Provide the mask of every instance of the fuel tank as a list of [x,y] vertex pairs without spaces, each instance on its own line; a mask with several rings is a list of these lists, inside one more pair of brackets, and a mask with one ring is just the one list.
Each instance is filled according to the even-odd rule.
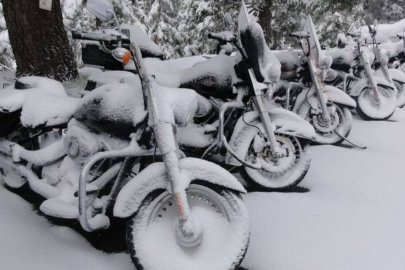
[[74,118],[83,123],[90,128],[118,136],[127,136],[131,133],[136,131],[138,126],[145,122],[147,113],[144,109],[144,104],[142,91],[138,85],[138,87],[120,83],[110,83],[97,88],[82,98],[74,114]]

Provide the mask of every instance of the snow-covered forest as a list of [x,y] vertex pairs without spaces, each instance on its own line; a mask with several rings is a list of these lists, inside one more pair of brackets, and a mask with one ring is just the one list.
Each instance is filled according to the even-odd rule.
[[[225,13],[231,13],[236,18],[239,6],[237,1],[222,0],[113,0],[120,22],[134,24],[148,34],[152,40],[162,48],[167,58],[175,58],[213,52],[216,46],[215,42],[207,39],[208,33],[221,30],[223,26],[222,20]],[[363,20],[367,23],[371,23],[376,18],[382,23],[392,23],[401,19],[405,11],[405,4],[403,0],[388,0],[382,2],[378,0],[346,0],[342,1],[324,0],[254,0],[255,4],[261,7],[263,11],[259,16],[259,21],[265,31],[266,39],[272,49],[284,49],[292,45],[297,45],[295,40],[289,38],[289,34],[297,28],[303,15],[308,14],[312,15],[319,34],[321,42],[327,46],[335,44],[336,35],[347,30],[351,23],[359,19]],[[95,26],[95,20],[83,7],[83,0],[61,0],[65,26],[67,30],[78,29],[87,30]],[[8,38],[6,25],[0,3],[0,63],[11,69],[15,69],[12,51]],[[75,48],[76,61],[81,64],[78,42],[71,41]]]

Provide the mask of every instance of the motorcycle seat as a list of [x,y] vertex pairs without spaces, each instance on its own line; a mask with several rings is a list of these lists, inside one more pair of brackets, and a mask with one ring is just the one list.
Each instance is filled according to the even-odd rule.
[[337,70],[341,70],[347,72],[351,69],[351,65],[354,59],[354,55],[352,51],[350,49],[344,48],[335,48],[324,52],[326,53],[324,54],[331,57],[332,57],[332,64],[331,68]]
[[[99,87],[83,97],[79,102],[74,113],[74,118],[94,129],[114,135],[119,136],[126,136],[137,131],[138,129],[147,127],[148,121],[147,111],[145,110],[142,89],[138,84],[134,85],[121,83],[111,83]],[[202,113],[206,110],[210,109],[206,101],[195,92],[189,89],[181,89],[164,87],[152,82],[156,92],[156,99],[158,110],[163,112],[158,115],[165,121],[182,126],[186,125],[192,118],[195,114]]]
[[21,117],[21,122],[23,126],[34,128],[41,126],[49,127],[58,126],[63,124],[67,124],[69,120],[73,117],[74,112],[78,104],[80,99],[67,96],[61,96],[49,94],[38,94],[32,96],[26,100],[22,108]]
[[281,65],[281,79],[288,80],[289,80],[293,79],[297,77],[297,70],[300,65],[300,59],[297,53],[288,51],[283,51],[274,54],[276,58],[277,58]]
[[0,112],[13,112],[18,110],[22,108],[26,100],[33,96],[40,94],[50,94],[65,97],[67,96],[63,85],[59,82],[51,79],[41,77],[32,76],[28,77],[24,77],[20,78],[12,85],[4,89],[0,90]]
[[67,95],[63,86],[60,82],[47,78],[31,76],[32,77],[23,77],[17,80],[16,83],[0,91],[0,111],[6,113],[12,113],[21,110],[20,121],[25,126],[34,128],[41,125],[50,126],[54,126],[67,123],[73,114],[78,101],[76,98],[72,98]]
[[180,77],[180,87],[192,89],[202,96],[225,98],[233,95],[233,86],[237,83],[241,81],[236,74],[234,67],[238,57],[223,55],[219,55],[206,61],[198,63],[191,68],[184,71]]
[[162,86],[173,88],[185,88],[194,90],[199,94],[203,96],[223,97],[227,97],[233,94],[233,85],[241,81],[240,80],[235,73],[234,66],[237,58],[233,56],[219,55],[208,59],[202,56],[197,56],[165,61],[149,58],[143,60],[148,74],[154,78],[155,82]]
[[394,43],[384,43],[379,45],[380,48],[386,50],[390,52],[390,57],[395,57],[399,55],[400,53],[404,51],[404,45],[402,41]]

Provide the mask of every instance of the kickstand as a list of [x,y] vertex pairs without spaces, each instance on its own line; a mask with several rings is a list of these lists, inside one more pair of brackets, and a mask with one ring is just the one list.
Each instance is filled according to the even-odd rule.
[[337,135],[343,139],[348,143],[358,148],[363,150],[367,149],[367,146],[363,146],[356,144],[352,142],[348,139],[340,134],[336,131],[334,131]]

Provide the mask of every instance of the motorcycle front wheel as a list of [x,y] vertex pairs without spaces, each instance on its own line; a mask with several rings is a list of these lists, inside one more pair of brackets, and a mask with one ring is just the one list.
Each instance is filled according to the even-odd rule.
[[395,92],[393,89],[385,88],[378,86],[378,90],[380,94],[380,103],[376,102],[373,90],[369,87],[363,89],[357,98],[357,104],[356,111],[360,117],[366,120],[372,120],[377,121],[386,120],[390,118],[394,113],[397,106],[397,100]]
[[347,138],[352,128],[353,121],[352,114],[349,108],[341,105],[334,104],[333,109],[330,114],[331,120],[329,124],[325,124],[323,120],[322,114],[315,115],[311,115],[309,108],[306,114],[305,120],[311,123],[316,133],[316,143],[323,144],[337,145],[343,142],[345,137]]
[[311,162],[311,150],[308,142],[299,140],[295,137],[284,135],[276,135],[276,140],[286,155],[281,158],[273,158],[268,146],[263,148],[259,153],[255,152],[253,142],[248,154],[247,160],[253,164],[255,157],[262,164],[262,168],[258,170],[246,167],[242,167],[241,174],[246,182],[260,189],[267,190],[282,190],[296,186],[303,180],[309,169]]
[[184,243],[179,230],[178,214],[173,196],[164,190],[157,190],[148,195],[137,212],[129,220],[127,230],[127,241],[131,257],[137,269],[154,270],[199,270],[203,269],[220,270],[237,269],[243,259],[248,247],[250,233],[248,212],[239,194],[229,190],[208,183],[198,182],[198,184],[191,184],[186,192],[194,222],[203,234],[198,243]]

